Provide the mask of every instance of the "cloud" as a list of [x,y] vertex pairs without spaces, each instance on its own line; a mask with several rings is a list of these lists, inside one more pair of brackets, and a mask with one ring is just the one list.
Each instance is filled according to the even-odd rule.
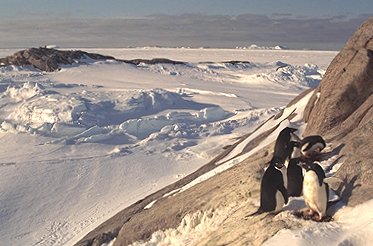
[[46,17],[40,20],[36,19],[11,21],[3,20],[0,24],[0,31],[2,35],[0,42],[0,47],[24,47],[41,46],[47,44],[54,44],[64,47],[117,47],[160,46],[175,47],[179,46],[202,47],[224,47],[247,46],[254,43],[261,45],[285,45],[291,48],[331,49],[339,49],[359,26],[368,16],[364,15],[355,17],[338,16],[327,18],[300,18],[289,15],[280,15],[276,14],[269,16],[263,15],[245,14],[236,16],[220,15],[185,14],[181,15],[154,15],[143,18],[132,19],[114,18],[92,18],[88,19],[78,18],[57,18]]

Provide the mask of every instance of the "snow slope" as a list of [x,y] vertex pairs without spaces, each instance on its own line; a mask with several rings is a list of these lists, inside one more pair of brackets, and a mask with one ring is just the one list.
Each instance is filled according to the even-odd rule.
[[[188,65],[157,64],[153,65],[141,64],[137,66],[115,62],[95,62],[77,67],[65,67],[58,72],[46,73],[27,67],[0,67],[0,142],[3,146],[0,150],[0,240],[8,245],[72,245],[92,229],[125,207],[194,171],[218,154],[225,145],[232,144],[238,136],[249,132],[265,119],[279,112],[280,108],[301,91],[319,81],[326,66],[336,53],[332,52],[290,51],[207,50],[155,49],[124,49],[96,50],[96,52],[121,58],[147,58],[151,55],[186,61]],[[247,62],[225,62],[230,60],[241,60]],[[309,65],[311,59],[317,65]]]

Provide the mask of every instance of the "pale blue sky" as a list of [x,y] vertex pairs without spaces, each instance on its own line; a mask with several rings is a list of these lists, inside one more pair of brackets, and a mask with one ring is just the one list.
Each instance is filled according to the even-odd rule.
[[174,15],[186,13],[198,13],[210,15],[222,14],[223,15],[235,15],[248,13],[263,14],[270,15],[274,13],[287,14],[291,14],[295,16],[301,16],[305,15],[310,17],[321,16],[350,15],[371,14],[373,10],[373,0],[0,0],[0,17],[13,18],[11,19],[41,16],[48,14],[62,16],[85,17],[141,17],[156,14],[169,14]]
[[281,45],[297,49],[340,49],[346,41],[361,23],[368,18],[373,16],[373,0],[367,0],[208,0],[50,0],[0,0],[0,48],[21,48],[53,44],[63,47],[122,47],[157,46],[178,47],[182,46],[199,47],[217,47],[232,48],[238,46],[248,46],[253,43],[264,46]]

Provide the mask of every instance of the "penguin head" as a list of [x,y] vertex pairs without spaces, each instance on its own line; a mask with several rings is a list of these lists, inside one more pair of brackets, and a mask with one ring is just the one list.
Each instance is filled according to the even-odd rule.
[[295,141],[291,140],[290,143],[290,145],[293,149],[295,147],[300,148],[301,144],[299,141]]
[[286,128],[288,128],[290,133],[293,133],[299,129],[288,127]]
[[270,164],[271,165],[272,165],[277,168],[280,169],[284,167],[284,161],[282,160],[283,159],[277,156],[275,156],[271,159]]
[[312,170],[315,164],[311,161],[308,160],[304,162],[299,162],[298,165],[299,166],[303,168],[307,171]]
[[289,127],[285,127],[281,132],[287,132],[290,133],[288,134],[293,133],[299,129]]

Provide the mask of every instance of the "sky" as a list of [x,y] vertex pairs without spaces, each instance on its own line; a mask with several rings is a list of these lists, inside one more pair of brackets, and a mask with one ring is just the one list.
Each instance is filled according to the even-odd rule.
[[20,17],[35,17],[41,14],[63,16],[86,17],[120,17],[124,18],[137,17],[142,17],[157,14],[166,14],[177,15],[187,13],[197,13],[211,15],[236,15],[249,13],[254,14],[291,14],[295,16],[308,16],[312,17],[319,16],[356,15],[372,13],[373,7],[373,1],[369,0],[262,0],[66,0],[62,1],[58,0],[1,0],[0,17],[10,17],[16,19]]
[[363,21],[373,15],[373,1],[369,0],[232,0],[132,0],[9,0],[0,0],[0,48],[40,46],[48,44],[53,44],[64,47],[106,47],[161,46],[176,47],[180,46],[201,47],[226,47],[247,46],[253,43],[260,45],[281,45],[299,49],[331,49],[338,50],[348,38]]

